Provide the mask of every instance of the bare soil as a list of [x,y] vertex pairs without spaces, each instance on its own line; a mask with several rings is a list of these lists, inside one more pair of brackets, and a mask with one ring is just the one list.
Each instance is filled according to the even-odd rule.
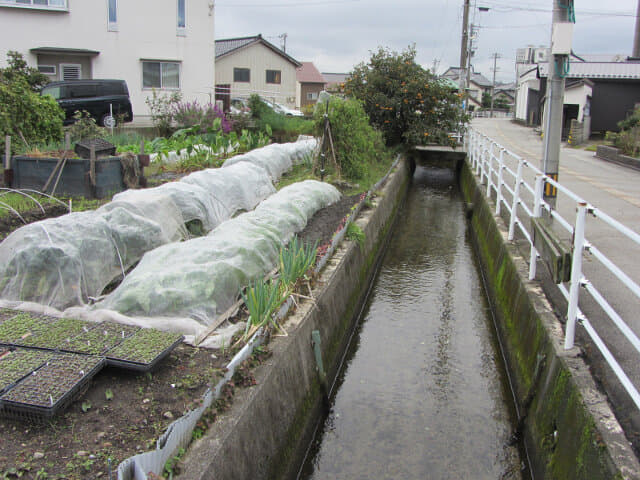
[[[216,384],[224,373],[224,367],[235,352],[193,348],[187,345],[180,345],[149,374],[137,374],[109,367],[101,371],[94,379],[86,391],[59,417],[43,423],[28,423],[22,420],[0,418],[0,476],[5,478],[42,479],[65,479],[110,478],[109,471],[115,477],[118,464],[130,456],[153,449],[158,438],[172,421],[196,406],[207,387]],[[300,235],[304,241],[324,245],[330,241],[339,224],[358,200],[358,195],[343,197],[338,203],[317,212]],[[202,435],[210,422],[215,421],[217,412],[224,410],[232,400],[234,388],[254,385],[251,367],[268,356],[268,345],[239,372],[225,390],[223,396],[203,419],[194,433],[194,437]]]

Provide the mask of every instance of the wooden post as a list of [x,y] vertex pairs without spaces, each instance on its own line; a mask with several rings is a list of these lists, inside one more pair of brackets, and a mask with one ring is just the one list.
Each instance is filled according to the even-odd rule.
[[71,133],[67,132],[65,134],[65,150],[67,151],[71,150],[71,143],[70,134]]
[[5,138],[5,157],[4,166],[5,170],[7,170],[11,169],[11,136],[7,135]]
[[90,147],[90,169],[89,174],[91,184],[94,188],[96,184],[95,171],[95,163],[96,159],[95,150],[95,145],[92,143]]
[[140,154],[144,154],[145,152],[145,144],[144,140],[141,140],[140,143]]

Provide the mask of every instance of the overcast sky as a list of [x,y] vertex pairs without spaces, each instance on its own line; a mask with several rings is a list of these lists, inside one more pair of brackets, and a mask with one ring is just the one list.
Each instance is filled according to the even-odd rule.
[[[250,36],[260,33],[270,42],[281,46],[280,34],[287,33],[286,52],[299,61],[312,61],[321,72],[349,72],[355,64],[369,59],[371,51],[382,45],[398,52],[415,42],[418,62],[431,69],[436,61],[438,74],[459,63],[463,0],[216,0],[216,39]],[[552,1],[471,0],[473,23],[480,26],[476,40],[476,53],[473,60],[475,70],[492,79],[493,53],[499,53],[497,80],[505,82],[515,81],[515,49],[529,45],[549,45]],[[601,0],[575,0],[576,18],[572,48],[576,54],[631,54],[635,26],[636,0],[620,0],[616,2],[605,2]],[[477,7],[490,7],[489,12],[480,12]]]

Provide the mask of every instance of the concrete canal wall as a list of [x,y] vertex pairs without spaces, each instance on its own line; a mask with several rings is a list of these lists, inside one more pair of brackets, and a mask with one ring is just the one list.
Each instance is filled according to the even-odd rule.
[[[288,336],[272,338],[269,347],[274,355],[255,370],[256,386],[238,390],[229,411],[219,417],[204,437],[194,442],[185,456],[180,479],[240,479],[291,478],[310,439],[323,406],[323,388],[318,375],[312,344],[312,331],[320,331],[323,362],[330,382],[337,372],[378,258],[383,251],[398,208],[405,199],[415,160],[402,160],[375,200],[376,208],[363,211],[356,222],[367,235],[363,250],[353,242],[343,242],[322,272],[314,292],[315,301],[302,304],[286,325]],[[458,170],[463,199],[472,206],[471,233],[475,242],[496,316],[496,322],[522,419],[520,429],[528,448],[536,478],[565,480],[580,479],[640,479],[640,466],[604,396],[599,393],[578,350],[564,351],[562,328],[537,284],[527,280],[528,266],[514,245],[508,242],[503,220],[493,214],[494,206],[487,200],[468,167],[455,151],[450,166]],[[418,162],[422,163],[431,153],[420,152]],[[442,157],[438,156],[438,165],[442,167]]]
[[375,199],[376,208],[363,210],[356,222],[366,235],[363,251],[355,242],[343,242],[321,273],[317,287],[314,292],[315,303],[305,302],[286,323],[288,337],[273,337],[269,345],[273,356],[255,370],[257,385],[247,389],[238,389],[229,412],[221,416],[212,426],[205,436],[192,444],[184,459],[184,467],[178,479],[256,479],[289,477],[309,442],[322,407],[323,396],[312,345],[312,331],[320,331],[323,362],[330,382],[337,373],[340,362],[379,256],[382,252],[398,208],[405,198],[410,178],[408,162],[402,159]]
[[507,229],[500,217],[494,214],[495,205],[483,195],[486,188],[479,188],[476,179],[465,162],[460,171],[460,185],[466,202],[472,206],[471,228],[495,313],[497,326],[520,411],[522,432],[529,453],[536,478],[565,480],[580,479],[640,479],[640,469],[636,458],[605,398],[598,390],[577,348],[567,351],[563,349],[563,330],[537,283],[528,280],[528,265],[515,246],[507,240]]

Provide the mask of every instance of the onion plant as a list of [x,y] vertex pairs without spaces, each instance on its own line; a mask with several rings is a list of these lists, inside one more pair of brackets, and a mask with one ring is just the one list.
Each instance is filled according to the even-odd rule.
[[295,236],[290,242],[288,246],[280,250],[279,259],[279,268],[280,278],[285,289],[289,289],[293,285],[301,278],[305,275],[316,259],[317,243],[306,245]]
[[241,292],[243,300],[249,312],[249,317],[245,331],[245,338],[255,331],[259,328],[271,323],[276,329],[280,330],[279,326],[273,318],[273,315],[284,299],[281,292],[280,283],[280,279],[266,281],[262,280],[258,280],[248,285],[245,292]]

